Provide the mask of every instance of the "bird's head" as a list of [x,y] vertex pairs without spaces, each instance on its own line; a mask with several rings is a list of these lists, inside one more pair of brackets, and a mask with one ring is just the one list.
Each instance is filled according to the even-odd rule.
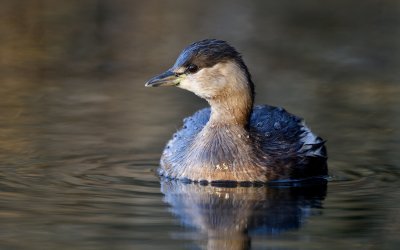
[[145,87],[172,86],[176,86],[180,88],[188,90],[207,100],[212,100],[220,98],[225,98],[239,92],[243,93],[248,93],[251,99],[253,99],[254,93],[254,87],[249,72],[240,55],[234,48],[224,41],[213,39],[206,39],[192,44],[183,50],[172,67],[163,73],[151,79],[146,83]]

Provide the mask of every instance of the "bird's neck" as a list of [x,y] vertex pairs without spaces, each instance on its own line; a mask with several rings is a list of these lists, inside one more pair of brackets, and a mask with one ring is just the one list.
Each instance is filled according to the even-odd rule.
[[253,102],[251,94],[248,90],[239,90],[234,90],[228,91],[222,95],[208,100],[211,107],[211,115],[207,126],[237,126],[247,128],[253,105]]

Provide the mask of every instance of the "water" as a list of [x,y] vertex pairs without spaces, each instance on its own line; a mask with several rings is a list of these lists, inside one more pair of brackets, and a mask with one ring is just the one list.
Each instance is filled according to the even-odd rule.
[[[0,176],[0,249],[199,249],[244,249],[250,245],[254,249],[396,249],[399,243],[400,219],[400,156],[400,70],[400,10],[398,1],[329,1],[322,4],[317,1],[255,1],[251,2],[227,1],[202,1],[195,4],[184,1],[159,2],[155,1],[59,1],[3,1],[0,5]],[[256,82],[257,102],[280,106],[305,118],[312,129],[328,141],[330,180],[327,186],[295,188],[264,187],[228,188],[180,184],[160,181],[155,173],[162,148],[173,132],[181,126],[181,119],[207,104],[192,94],[175,88],[153,89],[144,88],[144,81],[170,66],[181,49],[189,43],[207,37],[216,37],[230,41],[242,52]]]

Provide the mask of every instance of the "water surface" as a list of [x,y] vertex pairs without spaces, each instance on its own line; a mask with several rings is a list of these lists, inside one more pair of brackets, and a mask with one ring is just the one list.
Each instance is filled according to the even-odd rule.
[[[3,1],[0,5],[0,161],[0,249],[7,249],[236,249],[350,249],[396,249],[399,243],[400,209],[400,132],[400,9],[397,1],[328,1],[323,4],[316,1],[251,1],[203,1],[194,3],[186,1],[56,1]],[[155,174],[162,148],[171,135],[180,127],[182,119],[207,104],[192,94],[175,88],[151,89],[144,88],[144,82],[172,65],[182,48],[192,41],[214,36],[229,41],[242,52],[256,83],[256,102],[285,107],[289,111],[304,117],[311,128],[328,141],[330,180],[328,185],[299,188],[255,187],[226,188],[163,182]]]

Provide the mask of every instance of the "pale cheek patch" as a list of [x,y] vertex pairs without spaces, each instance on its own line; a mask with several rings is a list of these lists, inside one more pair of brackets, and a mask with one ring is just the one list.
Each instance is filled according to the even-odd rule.
[[225,91],[230,87],[237,89],[241,89],[246,86],[246,82],[245,77],[242,71],[236,63],[230,62],[223,63],[219,63],[210,68],[204,68],[193,74],[186,75],[184,79],[180,83],[179,87],[193,92],[197,95],[204,98],[211,98],[216,96]]
[[197,81],[203,85],[203,87],[211,87],[220,86],[226,82],[224,74],[217,68],[209,68],[199,71],[199,74],[197,78]]

